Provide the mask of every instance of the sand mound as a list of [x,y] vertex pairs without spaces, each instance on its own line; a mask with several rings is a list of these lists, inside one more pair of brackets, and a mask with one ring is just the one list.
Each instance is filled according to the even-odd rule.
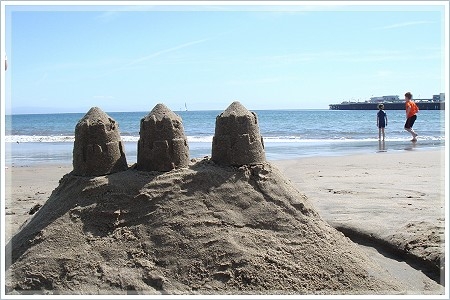
[[96,177],[82,177],[69,174],[65,175],[46,203],[7,246],[6,258],[12,254],[12,260],[7,265],[7,293],[27,293],[32,292],[60,294],[369,294],[402,293],[401,289],[385,271],[364,255],[356,245],[321,219],[305,197],[270,163],[239,167],[220,167],[207,158],[190,162],[189,167],[164,173],[139,171],[133,168],[114,174]]

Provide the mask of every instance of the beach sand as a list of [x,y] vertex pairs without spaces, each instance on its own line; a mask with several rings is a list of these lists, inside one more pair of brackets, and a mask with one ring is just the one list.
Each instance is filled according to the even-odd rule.
[[445,210],[445,172],[444,149],[439,150],[386,152],[372,154],[337,157],[318,157],[293,160],[277,161],[276,165],[293,183],[299,190],[306,194],[319,213],[329,224],[350,236],[380,244],[393,251],[397,250],[398,254],[411,257],[423,262],[431,267],[435,266],[443,271],[444,258]]
[[[288,186],[292,185],[307,197],[308,202],[324,221],[350,236],[383,245],[387,248],[422,261],[431,267],[435,266],[443,271],[441,263],[444,257],[445,200],[444,171],[444,154],[443,150],[411,151],[332,157],[317,157],[272,162],[288,180]],[[30,219],[49,198],[63,176],[72,170],[72,166],[49,166],[9,167],[6,171],[6,223],[5,234],[7,243],[26,221]],[[443,293],[437,286],[428,286],[428,291],[416,290],[412,293]],[[228,216],[230,222],[245,222]],[[149,280],[153,282],[160,280],[154,278],[153,274]],[[103,266],[106,273],[114,271]],[[125,232],[131,239],[134,234]],[[171,287],[172,292],[181,287]],[[231,276],[221,272],[222,277]],[[351,247],[351,251],[359,252]],[[400,293],[405,292],[400,288]]]

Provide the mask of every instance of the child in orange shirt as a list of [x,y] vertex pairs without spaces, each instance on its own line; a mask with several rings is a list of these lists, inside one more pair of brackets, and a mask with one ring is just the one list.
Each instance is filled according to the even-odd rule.
[[416,115],[419,110],[418,106],[416,104],[412,99],[412,95],[410,92],[406,92],[408,93],[405,93],[405,102],[406,118],[405,127],[404,125],[405,130],[409,132],[412,136],[413,137],[411,141],[412,141],[414,142],[418,140],[416,138],[418,135],[412,128],[415,121],[416,121],[417,117]]

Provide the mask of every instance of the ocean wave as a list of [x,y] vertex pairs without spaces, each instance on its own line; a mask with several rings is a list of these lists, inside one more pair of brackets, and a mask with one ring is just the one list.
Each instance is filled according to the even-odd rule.
[[[284,143],[282,144],[291,143],[325,143],[348,142],[367,142],[378,141],[377,137],[354,138],[348,137],[337,137],[329,138],[331,137],[315,138],[304,138],[296,136],[282,136],[280,137],[263,137],[264,143]],[[49,136],[9,135],[5,137],[5,143],[57,143],[74,142],[74,136]],[[189,143],[212,143],[213,136],[188,136],[187,138]],[[430,141],[444,141],[446,136],[427,136],[425,135],[417,137],[421,140]],[[386,141],[403,141],[409,138],[408,134],[407,135],[397,136],[387,138]],[[137,136],[122,136],[122,142],[137,142],[140,138]]]
[[74,136],[40,136],[32,135],[34,136],[24,135],[9,135],[5,136],[5,142],[8,143],[46,143],[67,142],[74,142]]

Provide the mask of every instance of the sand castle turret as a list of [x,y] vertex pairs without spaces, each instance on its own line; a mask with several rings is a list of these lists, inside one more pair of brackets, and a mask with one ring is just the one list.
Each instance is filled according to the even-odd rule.
[[215,136],[213,137],[212,150],[212,160],[218,164],[236,166],[256,164],[265,162],[265,154],[263,140],[260,134],[257,117],[256,113],[248,111],[240,102],[235,101],[221,114],[216,119]]
[[118,128],[118,124],[110,117],[98,107],[92,107],[86,114],[77,124],[75,130],[75,139],[73,153],[73,174],[84,176],[99,176],[126,170],[128,167],[123,145]]
[[176,168],[188,167],[189,161],[189,149],[181,118],[163,104],[157,104],[149,114],[140,121],[140,137],[138,142],[137,157],[137,169],[145,171],[169,171]]

